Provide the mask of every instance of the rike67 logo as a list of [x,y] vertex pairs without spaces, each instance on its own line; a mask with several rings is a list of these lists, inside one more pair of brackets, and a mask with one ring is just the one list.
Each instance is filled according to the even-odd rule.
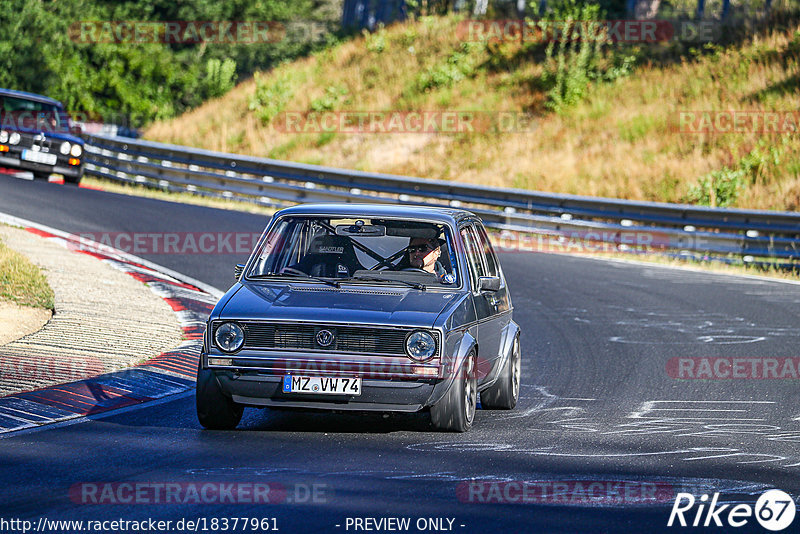
[[677,495],[670,514],[667,526],[694,527],[724,526],[737,528],[747,525],[754,517],[763,528],[772,531],[781,531],[789,527],[795,518],[796,510],[794,501],[790,495],[780,490],[774,489],[766,492],[760,496],[753,507],[748,504],[737,504],[733,506],[729,504],[718,505],[719,493],[715,493],[709,503],[709,496],[705,494],[700,497],[699,501],[691,494],[682,492]]

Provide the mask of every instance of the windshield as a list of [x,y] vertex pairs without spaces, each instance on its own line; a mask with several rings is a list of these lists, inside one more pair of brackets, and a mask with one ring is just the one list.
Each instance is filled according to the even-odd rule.
[[460,282],[452,236],[446,225],[412,220],[364,219],[341,219],[317,217],[284,217],[275,224],[262,243],[256,260],[247,274],[248,279],[278,276],[300,276],[381,283],[420,284],[455,288]]
[[0,96],[0,120],[3,128],[63,132],[68,131],[68,121],[65,114],[60,107],[51,104],[20,98],[8,96]]

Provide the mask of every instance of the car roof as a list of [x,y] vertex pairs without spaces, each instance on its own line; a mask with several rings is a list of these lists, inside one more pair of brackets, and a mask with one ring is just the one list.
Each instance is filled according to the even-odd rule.
[[399,217],[414,219],[421,219],[457,225],[459,221],[468,218],[478,218],[476,215],[466,210],[443,207],[412,205],[385,205],[346,203],[308,203],[286,208],[278,212],[275,216],[296,215],[320,215],[336,217],[394,218]]
[[64,108],[63,107],[62,103],[56,100],[43,95],[8,89],[0,88],[0,96],[8,96],[30,100],[53,105]]

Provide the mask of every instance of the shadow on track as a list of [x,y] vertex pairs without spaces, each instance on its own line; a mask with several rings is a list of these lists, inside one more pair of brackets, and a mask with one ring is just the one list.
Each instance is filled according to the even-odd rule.
[[262,410],[248,409],[243,420],[238,427],[238,431],[298,432],[329,433],[385,434],[403,431],[433,433],[429,413],[396,414],[364,413],[343,413],[302,410],[280,409],[266,409]]

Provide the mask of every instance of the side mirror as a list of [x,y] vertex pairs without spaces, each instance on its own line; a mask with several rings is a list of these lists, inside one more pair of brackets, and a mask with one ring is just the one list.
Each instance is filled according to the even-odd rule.
[[237,281],[241,278],[245,265],[243,264],[236,264],[234,270],[234,274],[235,278]]
[[480,292],[486,291],[495,292],[499,290],[501,286],[501,282],[500,277],[496,276],[483,276],[479,278],[478,288]]

